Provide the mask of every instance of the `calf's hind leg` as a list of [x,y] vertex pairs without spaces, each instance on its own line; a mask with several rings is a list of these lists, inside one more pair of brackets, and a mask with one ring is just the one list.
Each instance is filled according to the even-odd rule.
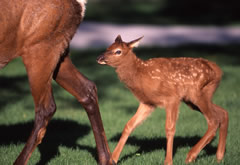
[[64,57],[63,57],[59,64],[58,68],[56,69],[54,77],[57,83],[65,89],[70,93],[77,98],[78,101],[82,104],[86,111],[88,115],[93,131],[96,143],[98,153],[99,163],[102,165],[112,164],[112,162],[110,152],[106,138],[99,110],[98,104],[97,89],[94,83],[89,80],[77,70],[70,60],[69,55],[68,55]]
[[200,151],[209,143],[211,142],[211,141],[214,137],[218,128],[220,127],[219,142],[217,154],[217,157],[218,161],[222,160],[222,159],[224,155],[226,140],[228,123],[228,116],[227,112],[220,107],[213,104],[211,100],[214,93],[218,85],[219,81],[215,81],[217,82],[213,82],[205,87],[201,92],[201,97],[196,98],[194,103],[199,109],[203,114],[206,119],[208,125],[208,129],[204,136],[200,139],[200,140],[190,151],[186,159],[186,163],[189,163],[195,160]]
[[215,110],[216,110],[220,117],[220,121],[219,134],[219,140],[218,147],[216,155],[218,162],[219,162],[223,159],[225,151],[226,143],[227,134],[228,130],[228,123],[229,119],[228,116],[228,112],[219,106],[214,104],[213,105]]
[[211,141],[214,137],[219,126],[219,122],[217,117],[215,116],[215,112],[213,112],[213,108],[209,102],[200,100],[197,103],[197,105],[203,114],[206,119],[208,126],[207,132],[205,134],[200,140],[189,152],[186,159],[186,163],[189,163],[194,161],[199,153],[207,144],[211,142]]

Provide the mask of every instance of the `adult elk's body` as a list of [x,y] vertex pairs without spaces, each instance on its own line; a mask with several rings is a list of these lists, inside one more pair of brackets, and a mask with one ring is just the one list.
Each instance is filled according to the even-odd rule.
[[212,103],[212,97],[221,79],[222,73],[220,69],[216,64],[201,58],[155,58],[144,61],[136,57],[132,50],[133,47],[137,46],[141,38],[135,40],[128,43],[123,42],[120,36],[118,36],[115,41],[107,50],[104,54],[98,57],[97,61],[101,64],[106,64],[115,68],[119,78],[132,92],[140,102],[139,108],[134,116],[129,120],[124,129],[121,137],[112,155],[114,161],[117,162],[128,137],[135,128],[145,119],[150,115],[154,108],[158,106],[166,108],[166,122],[165,126],[167,142],[167,149],[166,153],[165,164],[172,164],[173,141],[175,132],[175,127],[178,116],[179,110],[178,110],[180,102],[183,101],[193,109],[200,110],[205,117],[208,125],[208,130],[202,138],[189,152],[186,159],[186,164],[194,161],[199,153],[214,137],[218,128],[220,129],[219,134],[219,142],[216,156],[218,161],[222,160],[224,156],[227,133],[228,125],[228,113],[222,108]]
[[102,123],[98,105],[97,92],[95,84],[82,75],[71,62],[69,55],[69,43],[83,18],[85,7],[85,0],[0,0],[0,69],[13,59],[20,56],[22,59],[26,68],[35,105],[35,123],[31,134],[23,150],[14,163],[20,165],[26,164],[32,153],[37,146],[41,141],[45,133],[47,125],[55,112],[56,108],[52,92],[51,80],[55,79],[58,84],[64,88],[78,99],[85,109],[87,113],[92,126],[96,142],[99,160],[99,164],[109,164],[111,158]]

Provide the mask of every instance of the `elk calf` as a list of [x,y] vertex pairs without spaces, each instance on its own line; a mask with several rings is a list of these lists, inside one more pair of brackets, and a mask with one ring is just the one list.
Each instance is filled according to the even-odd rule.
[[186,159],[186,164],[194,161],[199,153],[214,137],[218,128],[220,129],[219,142],[216,156],[218,161],[222,160],[224,156],[228,125],[228,113],[221,107],[212,103],[212,97],[221,79],[222,73],[220,68],[216,64],[201,58],[155,58],[144,61],[136,57],[132,50],[133,48],[137,46],[141,38],[135,40],[127,43],[122,41],[121,36],[118,36],[113,44],[108,48],[104,54],[98,57],[97,62],[100,64],[106,64],[115,68],[119,78],[130,90],[140,102],[139,108],[134,116],[126,124],[121,137],[113,153],[113,160],[117,162],[121,152],[129,136],[134,129],[151,114],[155,107],[164,107],[166,110],[166,122],[165,126],[167,142],[167,149],[166,153],[165,164],[170,165],[172,164],[173,141],[176,123],[178,116],[180,102],[183,101],[193,109],[200,110],[205,117],[208,125],[207,131],[201,139],[189,152]]

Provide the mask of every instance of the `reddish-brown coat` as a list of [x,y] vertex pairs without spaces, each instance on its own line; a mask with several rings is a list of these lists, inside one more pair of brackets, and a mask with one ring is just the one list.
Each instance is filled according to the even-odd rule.
[[184,101],[189,106],[194,109],[200,110],[206,118],[208,125],[208,131],[200,141],[193,148],[189,153],[185,163],[188,163],[194,161],[201,150],[214,136],[218,128],[220,128],[220,139],[217,154],[217,158],[220,162],[224,155],[228,124],[228,114],[224,109],[212,103],[211,99],[222,77],[222,71],[216,64],[207,60],[200,58],[188,58],[184,57],[180,58],[153,58],[145,61],[136,57],[132,50],[139,42],[141,38],[135,40],[128,43],[122,41],[121,37],[119,35],[115,40],[115,41],[107,50],[104,54],[98,57],[98,63],[102,64],[106,64],[114,67],[119,78],[132,92],[140,102],[139,108],[134,116],[129,120],[124,129],[118,144],[113,153],[113,159],[117,162],[124,145],[129,135],[142,121],[148,117],[155,107],[164,107],[166,110],[166,120],[167,152],[165,160],[165,164],[172,164],[172,153],[173,139],[180,101]]
[[59,85],[60,85],[77,98],[86,110],[93,129],[97,147],[99,162],[101,165],[112,164],[110,153],[102,123],[98,105],[97,91],[94,83],[89,80],[78,71],[72,63],[69,57],[69,43],[76,31],[83,17],[85,6],[84,7],[85,0],[0,0],[0,69],[2,68],[13,59],[21,56],[26,68],[35,105],[35,121],[33,130],[24,148],[14,164],[17,165],[26,165],[33,151],[42,140],[45,134],[47,125],[55,112],[56,107],[52,92],[51,82],[54,78]]

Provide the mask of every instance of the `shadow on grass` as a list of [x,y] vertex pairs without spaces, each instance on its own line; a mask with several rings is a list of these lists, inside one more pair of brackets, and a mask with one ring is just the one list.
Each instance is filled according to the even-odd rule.
[[8,104],[12,102],[15,102],[21,100],[21,98],[22,98],[27,95],[30,94],[30,89],[25,89],[27,82],[28,84],[28,79],[26,75],[24,76],[18,76],[12,77],[4,76],[0,76],[0,99],[0,110],[1,110]]
[[[125,156],[121,158],[119,162],[125,161],[127,159],[133,157],[138,153],[142,154],[155,151],[156,150],[165,150],[166,152],[166,138],[161,137],[146,139],[141,139],[134,136],[132,138],[131,135],[128,139],[126,144],[136,146],[140,147],[139,148],[136,152]],[[201,138],[200,136],[184,137],[176,136],[174,137],[173,154],[173,158],[176,153],[178,148],[183,147],[193,147]],[[216,153],[217,149],[217,147],[212,146],[210,142],[203,150],[206,152],[206,155],[204,154],[203,156],[212,155]],[[117,134],[117,135],[110,139],[110,141],[118,142],[121,136],[121,134]]]
[[[82,138],[87,135],[90,131],[90,127],[87,125],[78,124],[78,123],[73,121],[67,120],[52,120],[49,124],[46,134],[42,142],[38,147],[41,155],[40,161],[36,164],[40,165],[44,165],[47,164],[50,160],[59,154],[59,150],[58,149],[60,145],[75,149],[78,148],[82,150],[86,150],[93,155],[93,157],[97,160],[96,154],[96,149],[92,147],[84,145],[78,144],[77,143],[78,138]],[[28,122],[26,123],[21,123],[13,125],[0,125],[0,130],[1,134],[0,139],[0,145],[18,144],[20,142],[25,144],[30,134],[34,124],[33,122]]]

